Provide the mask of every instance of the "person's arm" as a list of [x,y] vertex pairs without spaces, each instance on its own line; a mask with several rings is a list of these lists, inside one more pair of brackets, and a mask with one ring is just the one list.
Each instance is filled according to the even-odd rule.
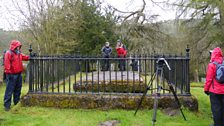
[[105,46],[103,46],[101,50],[102,54],[105,54],[104,50],[105,48]]
[[127,54],[127,50],[124,49],[124,56],[128,55]]
[[122,48],[116,48],[116,52],[118,57],[120,56],[120,49]]
[[109,55],[113,54],[112,53],[112,49],[113,48],[109,47],[110,48],[110,52]]
[[22,57],[23,62],[24,61],[28,61],[30,58],[30,56],[22,54],[21,53]]
[[213,82],[214,84],[213,80],[215,77],[215,70],[216,72],[214,65],[215,64],[209,63],[207,69],[206,75],[206,79],[204,87],[204,92],[209,92],[209,89],[212,85]]

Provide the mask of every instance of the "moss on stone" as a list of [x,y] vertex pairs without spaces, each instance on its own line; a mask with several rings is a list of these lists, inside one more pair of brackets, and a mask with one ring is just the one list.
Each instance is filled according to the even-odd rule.
[[[132,95],[128,94],[124,95],[112,95],[90,94],[32,94],[30,93],[22,97],[21,102],[22,106],[40,106],[45,107],[66,108],[73,108],[92,109],[136,109],[139,102],[141,98],[141,95]],[[182,96],[178,97],[182,105],[187,108],[191,111],[197,111],[198,109],[198,103],[196,98],[192,96]],[[159,108],[167,108],[171,107],[176,108],[178,107],[173,97],[169,96],[162,96],[160,97],[159,98]],[[146,96],[143,100],[142,105],[141,103],[141,108],[148,109],[152,109],[153,107],[153,101],[154,97],[150,96]]]
[[74,84],[73,83],[73,87],[74,91],[78,92],[83,91],[100,92],[110,92],[127,93],[140,93],[144,92],[145,88],[145,84],[141,82],[136,82],[138,83],[133,84],[133,82],[123,81],[119,81],[103,82],[94,82],[91,84],[89,84],[93,82],[88,82],[84,81],[85,82],[78,82]]

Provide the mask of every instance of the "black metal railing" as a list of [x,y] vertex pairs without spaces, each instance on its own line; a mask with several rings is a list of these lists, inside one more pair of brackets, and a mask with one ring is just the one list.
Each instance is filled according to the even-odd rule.
[[[161,57],[166,59],[171,68],[171,72],[164,66],[164,77],[163,81],[159,83],[160,86],[167,87],[166,79],[175,86],[175,90],[178,95],[190,95],[189,74],[189,49],[187,48],[185,56],[169,55],[140,55],[128,56],[125,58],[120,58],[114,57],[108,58],[96,57],[72,56],[37,56],[31,57],[29,65],[29,93],[93,93],[102,94],[125,93],[129,93],[133,94],[142,93],[146,88],[152,76],[155,72],[157,67],[156,61]],[[154,79],[151,88],[155,88],[159,85],[155,81]],[[162,94],[169,94],[170,92],[163,90]],[[149,91],[148,94],[155,92],[153,91]]]

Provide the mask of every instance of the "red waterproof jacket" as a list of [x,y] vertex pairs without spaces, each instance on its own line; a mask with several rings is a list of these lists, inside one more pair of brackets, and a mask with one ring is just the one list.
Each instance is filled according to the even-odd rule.
[[221,64],[223,60],[223,57],[222,50],[218,47],[216,48],[212,51],[210,63],[208,65],[206,75],[206,81],[204,87],[204,91],[208,91],[216,94],[224,94],[224,84],[221,84],[217,82],[215,78],[216,74],[216,65],[213,63],[211,63],[215,61],[220,64]]
[[25,61],[29,60],[29,56],[25,55],[21,53],[16,54],[15,49],[18,47],[22,48],[20,47],[22,46],[20,42],[16,40],[12,40],[10,46],[10,52],[9,50],[5,53],[4,60],[4,72],[7,74],[14,74],[21,73],[23,70],[23,65],[22,61],[24,60]]
[[118,57],[126,57],[127,51],[122,47],[117,47],[116,49]]

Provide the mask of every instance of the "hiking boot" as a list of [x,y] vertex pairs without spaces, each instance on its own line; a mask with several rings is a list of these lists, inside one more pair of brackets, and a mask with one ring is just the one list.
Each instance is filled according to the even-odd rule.
[[4,108],[5,111],[9,111],[11,109],[7,107]]

